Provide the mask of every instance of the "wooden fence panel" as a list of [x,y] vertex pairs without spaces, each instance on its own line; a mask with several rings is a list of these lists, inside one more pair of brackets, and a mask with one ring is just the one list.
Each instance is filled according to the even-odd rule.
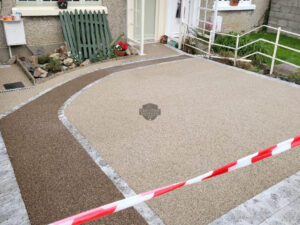
[[104,56],[111,56],[110,48],[110,44],[112,40],[111,33],[109,29],[108,21],[105,12],[79,11],[75,10],[75,13],[64,12],[59,14],[62,26],[65,41],[67,42],[67,46],[71,53],[78,55],[82,59],[87,59],[96,54],[100,51],[102,51]]
[[80,20],[79,16],[80,16],[77,10],[75,10],[74,20],[75,22],[75,27],[76,37],[77,45],[78,55],[80,59],[83,59],[83,50],[81,38],[80,33]]
[[107,24],[105,20],[105,16],[104,18],[105,13],[101,13],[103,14],[100,14],[102,18],[104,33],[105,39],[104,37],[105,41],[105,45],[107,50],[107,54],[109,58],[111,56],[110,51],[109,44],[110,46],[109,35],[107,29]]
[[95,29],[96,39],[97,51],[102,51],[103,49],[101,47],[100,30],[99,32],[99,22],[97,18],[97,14],[94,12],[92,15],[94,21]]
[[107,48],[105,39],[104,30],[103,22],[101,12],[98,12],[99,30],[100,29],[101,42],[104,55],[107,56]]
[[93,15],[91,11],[90,11],[88,15],[89,17],[91,32],[91,36],[92,50],[93,54],[97,54],[97,50],[98,48],[96,40],[95,24],[95,23]]
[[66,40],[67,48],[70,49],[69,42],[67,36],[66,26],[63,18],[63,15],[60,11],[59,15],[62,26],[63,34],[65,42]]
[[68,25],[67,27],[70,29],[67,29],[69,33],[69,37],[71,42],[72,49],[70,50],[74,51],[74,54],[77,54],[77,46],[75,34],[73,24],[71,21],[71,15],[67,12],[66,11],[65,18],[66,18],[65,21],[67,21]]

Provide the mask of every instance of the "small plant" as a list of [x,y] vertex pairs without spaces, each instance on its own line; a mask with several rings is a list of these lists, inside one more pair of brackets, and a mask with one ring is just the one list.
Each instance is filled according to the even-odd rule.
[[117,56],[115,52],[113,47],[108,50],[110,53],[110,57],[108,57],[109,54],[106,55],[108,56],[104,55],[104,54],[102,50],[101,50],[96,54],[92,55],[89,60],[90,60],[91,63],[94,63],[99,62],[105,60],[109,58],[116,58]]
[[219,55],[225,57],[230,58],[234,58],[235,55],[234,54],[232,51],[228,51],[222,50],[219,52]]
[[240,0],[230,0],[230,6],[238,6]]
[[58,8],[63,9],[67,9],[68,3],[68,1],[66,0],[59,0],[57,1],[58,7]]
[[237,61],[237,62],[236,66],[243,69],[251,71],[255,71],[255,67],[249,62],[247,62]]
[[288,77],[287,77],[290,82],[293,82],[300,85],[300,72],[299,72],[292,74],[288,75]]
[[80,66],[80,65],[83,61],[82,60],[79,56],[78,54],[74,54],[69,57],[72,58],[74,63],[76,66]]
[[39,56],[38,59],[38,63],[41,64],[45,64],[50,62],[50,57],[47,55],[42,55],[44,56]]
[[119,51],[126,51],[128,48],[128,44],[126,43],[121,42],[123,41],[119,41],[117,45],[114,47]]
[[45,67],[46,70],[49,71],[54,72],[52,73],[60,72],[62,69],[61,63],[60,59],[50,59],[50,61]]
[[96,54],[92,55],[89,60],[90,60],[91,63],[95,63],[101,61],[108,59],[107,58],[103,53],[101,50]]
[[117,56],[124,56],[126,53],[126,51],[128,48],[129,47],[127,43],[123,43],[122,41],[119,41],[117,45],[114,47],[114,51]]
[[110,52],[111,58],[116,58],[117,56],[117,54],[115,52],[113,46],[111,49],[110,47]]

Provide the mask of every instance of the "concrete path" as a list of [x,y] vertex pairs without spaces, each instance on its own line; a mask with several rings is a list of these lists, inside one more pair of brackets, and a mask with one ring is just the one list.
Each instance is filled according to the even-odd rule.
[[[117,200],[122,199],[122,195],[89,156],[79,143],[74,138],[59,120],[57,114],[59,109],[73,94],[92,82],[115,72],[150,65],[166,62],[185,59],[188,56],[176,56],[176,57],[154,60],[104,69],[78,78],[70,81],[48,92],[40,97],[0,120],[0,128],[20,189],[29,217],[31,224],[46,224],[97,206]],[[91,224],[145,224],[143,218],[133,209],[129,209],[104,218],[99,221]]]
[[[139,193],[196,176],[235,160],[298,135],[300,126],[300,88],[288,84],[268,79],[202,59],[194,59],[138,69],[130,72],[125,72],[108,78],[91,87],[75,98],[65,111],[66,117],[128,184],[135,192]],[[250,167],[221,176],[198,185],[188,187],[147,202],[165,224],[171,225],[196,224],[208,224],[234,208],[300,170],[300,159],[299,148],[294,151],[258,163]],[[139,115],[139,109],[146,103],[156,103],[161,110],[161,115],[153,121],[148,121]]]
[[10,83],[21,82],[23,83],[24,87],[28,87],[33,85],[31,82],[19,66],[15,64],[13,64],[8,67],[0,68],[0,91],[2,91],[6,90],[4,86],[4,84]]

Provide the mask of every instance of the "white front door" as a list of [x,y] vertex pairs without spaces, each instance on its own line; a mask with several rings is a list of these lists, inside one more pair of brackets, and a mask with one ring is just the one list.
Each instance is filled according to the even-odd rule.
[[200,8],[199,9],[200,0],[167,0],[167,4],[166,23],[166,35],[167,35],[172,38],[178,38],[179,36],[180,24],[180,13],[182,1],[185,1],[184,8],[184,22],[188,24],[193,27],[198,26],[198,23]]

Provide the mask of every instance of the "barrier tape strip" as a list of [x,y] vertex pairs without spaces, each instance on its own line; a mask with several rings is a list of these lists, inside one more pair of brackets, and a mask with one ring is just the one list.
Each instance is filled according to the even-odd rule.
[[269,157],[282,153],[298,146],[300,146],[300,136],[298,136],[258,152],[238,160],[230,163],[224,166],[199,176],[180,183],[178,183],[167,186],[150,191],[131,197],[118,201],[96,208],[81,213],[61,220],[50,224],[51,225],[76,225],[80,224],[103,217],[110,214],[123,210],[164,194],[175,190],[184,186],[195,184],[219,175],[238,169],[245,167]]

